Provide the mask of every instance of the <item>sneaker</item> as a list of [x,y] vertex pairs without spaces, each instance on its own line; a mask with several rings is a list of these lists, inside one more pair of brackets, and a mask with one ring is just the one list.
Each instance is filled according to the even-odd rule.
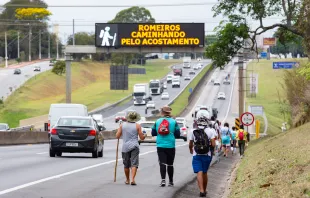
[[203,193],[201,191],[199,197],[206,197],[206,193]]
[[165,180],[162,180],[160,184],[160,187],[165,187],[166,185],[166,184]]
[[168,186],[171,187],[175,186],[174,185],[174,183],[173,182],[169,182]]

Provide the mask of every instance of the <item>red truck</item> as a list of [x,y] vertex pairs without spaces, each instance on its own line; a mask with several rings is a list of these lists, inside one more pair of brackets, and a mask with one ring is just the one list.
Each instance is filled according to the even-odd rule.
[[176,69],[173,69],[173,72],[175,76],[182,76],[182,69],[178,68],[174,68]]

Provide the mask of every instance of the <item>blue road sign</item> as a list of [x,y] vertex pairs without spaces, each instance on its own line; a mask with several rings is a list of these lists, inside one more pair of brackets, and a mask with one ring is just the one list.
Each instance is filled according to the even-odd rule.
[[193,89],[191,88],[189,88],[189,92],[192,93]]
[[273,62],[273,69],[287,69],[298,68],[299,66],[299,62]]
[[261,52],[261,56],[262,60],[263,58],[267,58],[267,52]]

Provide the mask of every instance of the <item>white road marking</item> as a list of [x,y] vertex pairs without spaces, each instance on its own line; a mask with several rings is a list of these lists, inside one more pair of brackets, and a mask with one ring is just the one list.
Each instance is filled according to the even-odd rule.
[[[116,162],[116,160],[113,160],[109,161],[82,168],[71,171],[64,173],[56,175],[38,180],[21,185],[11,188],[1,191],[0,190],[0,195],[6,194],[12,192],[25,188],[38,184],[48,181],[61,178],[62,177],[70,175],[81,172],[87,170],[99,167],[105,165],[111,164],[115,162]],[[156,152],[158,151],[156,150],[152,150],[147,152],[139,154],[139,156],[141,156]],[[188,143],[176,146],[177,149],[177,147],[181,147],[189,144],[186,144]],[[122,158],[119,158],[118,161],[122,161]]]
[[39,155],[46,154],[49,152],[42,152],[40,153],[35,153]]
[[233,93],[234,89],[235,79],[238,69],[235,71],[235,73],[233,78],[233,82],[230,96],[228,110],[227,108],[227,112],[223,121],[223,124],[225,122],[227,118],[230,111],[232,100]]

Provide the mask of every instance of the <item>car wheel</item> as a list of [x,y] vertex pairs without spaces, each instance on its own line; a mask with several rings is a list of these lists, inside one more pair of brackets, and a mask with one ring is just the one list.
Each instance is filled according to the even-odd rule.
[[182,139],[185,141],[183,142],[187,142],[187,137],[186,137]]
[[96,148],[96,150],[92,152],[92,157],[94,158],[98,158],[98,148]]
[[56,154],[55,151],[52,151],[54,150],[50,148],[49,153],[50,157],[55,157]]
[[102,148],[100,152],[98,153],[98,157],[103,157],[103,145]]
[[62,152],[58,152],[57,151],[56,156],[61,157],[62,156]]

